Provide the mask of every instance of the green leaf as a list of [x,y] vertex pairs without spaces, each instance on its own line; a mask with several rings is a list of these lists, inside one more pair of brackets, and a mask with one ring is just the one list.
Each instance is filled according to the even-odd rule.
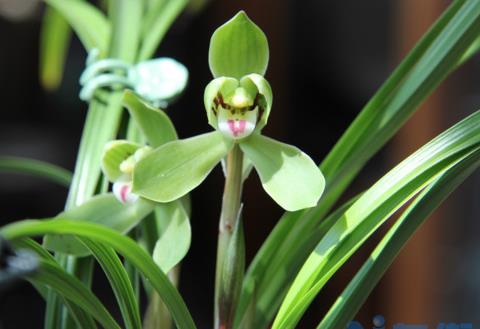
[[151,6],[148,10],[142,26],[142,45],[138,57],[139,61],[142,61],[152,57],[156,49],[170,27],[175,20],[184,9],[189,2],[189,0],[158,0],[153,2]]
[[[298,271],[292,272],[291,268],[282,269],[282,272],[277,272],[265,278],[261,276],[269,265],[277,269],[283,264],[281,258],[276,258],[274,262],[269,263],[264,261],[261,263],[258,262],[274,257],[278,248],[271,243],[268,247],[260,250],[252,265],[249,269],[244,280],[243,288],[238,309],[237,310],[234,328],[240,328],[241,316],[249,318],[250,325],[244,328],[249,328],[264,327],[263,323],[273,314],[264,313],[267,311],[276,310],[278,306],[269,307],[270,305],[264,303],[279,300],[278,304],[279,306],[286,292],[276,289],[264,289],[260,299],[258,292],[258,287],[278,287],[292,277]],[[316,243],[312,244],[310,236],[315,237],[319,237],[324,236],[329,229],[338,221],[346,210],[359,198],[361,193],[341,205],[318,225],[311,228],[309,235],[297,242],[298,249],[290,250],[282,250],[284,256],[292,259],[292,262],[288,263],[293,269],[300,268],[304,260],[296,255],[304,250],[312,250]],[[283,246],[288,241],[277,241],[279,246]],[[246,308],[245,313],[237,312],[241,308]],[[294,226],[290,229],[294,231],[299,228]],[[295,215],[295,212],[287,212],[291,216]],[[275,230],[287,228],[277,226]],[[243,303],[250,303],[245,307]]]
[[71,30],[66,20],[55,10],[51,7],[47,7],[44,14],[40,34],[40,62],[39,66],[40,70],[40,80],[43,87],[50,91],[57,89],[61,83],[69,45],[71,38]]
[[86,312],[94,317],[104,328],[111,329],[120,329],[120,327],[109,313],[104,306],[91,291],[84,286],[81,281],[66,272],[57,265],[45,260],[40,260],[41,265],[39,270],[33,275],[28,277],[28,279],[36,284],[42,284],[50,287],[64,298],[79,306]]
[[0,156],[0,171],[16,173],[23,173],[47,179],[67,187],[69,186],[72,179],[72,173],[67,170],[55,165],[45,162],[33,159],[24,158],[8,156]]
[[326,196],[329,206],[334,202],[364,165],[395,133],[412,114],[421,103],[445,78],[457,65],[465,52],[471,45],[478,35],[479,31],[478,26],[480,22],[480,2],[472,0],[454,2],[450,8],[438,21],[422,39],[369,102],[324,160],[321,167],[327,178],[330,190]]
[[[77,325],[77,329],[97,329],[97,326],[93,318],[77,305],[71,302],[67,298],[62,297],[62,302],[68,310],[69,314],[74,320],[76,325]],[[32,282],[31,282],[34,287],[36,285]]]
[[[90,103],[76,164],[74,177],[67,202],[67,208],[82,204],[95,192],[100,176],[100,165],[104,145],[115,137],[119,128],[122,111],[121,103],[122,99],[122,92],[109,92],[101,94],[105,98],[101,100],[93,99]],[[108,57],[120,59],[127,62],[132,62],[136,55],[138,39],[138,35],[135,31],[135,22],[140,20],[142,4],[138,1],[133,0],[120,0],[110,2],[110,7],[113,26],[111,42],[108,39]],[[68,3],[73,0],[60,0],[61,4]]]
[[[94,194],[100,177],[100,165],[104,145],[115,137],[119,128],[122,111],[121,103],[122,97],[122,92],[104,92],[102,100],[93,99],[90,103],[78,154],[74,176],[67,201],[66,208],[82,204]],[[120,59],[129,62],[135,57],[138,39],[138,34],[133,31],[135,26],[125,23],[130,21],[134,22],[140,19],[134,15],[141,15],[141,8],[142,4],[138,1],[119,0],[110,2],[114,27],[112,31],[112,39],[109,43],[108,57]],[[69,4],[73,0],[54,0],[62,6]],[[66,11],[72,9],[67,7]]]
[[[95,322],[90,314],[86,312],[76,304],[67,299],[63,298],[62,301],[63,302],[74,319],[79,329],[96,329],[97,327]],[[27,238],[19,239],[13,242],[14,247],[18,249],[29,249],[36,253],[40,257],[45,261],[49,262],[54,265],[58,266],[60,268],[58,264],[52,255],[39,244],[35,241],[31,239]],[[30,282],[34,287],[42,296],[46,301],[48,294],[48,290],[46,285],[40,284],[30,280]]]
[[71,221],[57,218],[52,220],[27,220],[13,223],[0,229],[0,233],[8,240],[13,240],[21,238],[48,234],[75,235],[82,238],[87,238],[112,248],[122,255],[137,268],[152,285],[159,294],[170,311],[179,329],[196,329],[195,325],[185,304],[177,290],[173,287],[168,278],[154,262],[148,254],[137,243],[137,242],[106,227],[84,221]]
[[159,6],[169,1],[167,0],[147,0],[143,1],[145,2],[147,8],[145,9],[149,10],[152,10],[158,6]]
[[253,164],[259,175],[263,186],[266,192],[281,206],[286,210],[293,211],[315,206],[323,192],[325,185],[325,181],[322,174],[316,165],[310,157],[297,148],[287,144],[281,143],[265,136],[254,134],[245,141],[239,144],[242,150]]
[[[66,203],[66,209],[82,204],[94,194],[99,186],[101,191],[105,191],[107,186],[105,178],[100,181],[101,175],[100,164],[104,145],[110,140],[114,139],[118,132],[122,112],[121,101],[122,93],[113,91],[102,91],[97,94],[103,98],[96,98],[90,101],[87,117],[83,131],[76,163],[74,176]],[[113,25],[111,37],[105,39],[106,57],[132,62],[137,53],[138,35],[135,31],[135,21],[140,21],[142,2],[133,0],[127,2],[119,0],[109,2],[111,20]],[[67,318],[63,317],[54,296],[48,297],[47,304],[47,311],[45,317],[46,328],[72,328]],[[75,265],[76,259],[63,255],[57,255],[64,267]],[[57,0],[58,4],[69,5],[71,1]],[[73,8],[66,8],[67,12]]]
[[[456,66],[460,57],[473,42],[478,35],[479,8],[477,0],[455,1],[414,48],[366,106],[327,158],[332,158],[328,162],[324,161],[321,167],[327,182],[327,189],[318,206],[310,210],[285,214],[278,223],[266,241],[252,263],[246,277],[246,282],[253,280],[261,283],[258,287],[258,298],[261,310],[257,315],[255,327],[262,328],[271,321],[288,284],[299,269],[299,266],[308,255],[308,251],[315,246],[318,237],[310,235],[311,231],[322,222],[332,206],[365,164],[390,138],[403,124],[405,119],[417,109],[419,105]],[[252,293],[244,292],[238,313],[243,313]]]
[[123,101],[124,106],[127,108],[131,116],[151,146],[156,147],[160,146],[168,142],[178,139],[176,131],[173,124],[169,118],[164,112],[149,105],[143,101],[135,94],[131,91],[127,90],[124,94]]
[[172,328],[172,320],[168,311],[168,310],[162,302],[160,298],[156,292],[155,292],[150,295],[149,301],[144,317],[144,329]]
[[244,76],[253,73],[264,75],[268,65],[269,55],[268,42],[266,37],[262,30],[254,23],[249,18],[244,11],[240,11],[230,20],[216,30],[213,34],[210,42],[209,55],[209,63],[211,72],[215,78],[224,76],[235,78],[239,80]]
[[232,146],[232,141],[226,140],[222,137],[221,133],[215,131],[187,139],[170,142],[158,148],[151,153],[138,163],[135,167],[133,178],[133,192],[138,194],[148,199],[160,202],[169,202],[177,199],[185,195],[199,185],[227,153]]
[[188,216],[180,200],[158,205],[155,209],[155,214],[157,218],[157,224],[159,232],[159,238],[156,243],[153,252],[153,258],[156,264],[162,269],[164,273],[167,273],[185,257],[189,249],[191,240],[191,229]]
[[378,282],[401,250],[416,231],[436,208],[467,178],[480,166],[480,152],[476,151],[465,158],[446,172],[420,194],[402,215],[388,232],[372,253],[370,257],[365,263],[338,298],[335,303],[316,329],[330,329],[345,328],[349,320],[353,318]]
[[138,49],[141,42],[141,28],[143,17],[144,6],[143,1],[133,0],[116,0],[114,1],[110,1],[108,5],[109,18],[112,25],[112,36],[109,45],[109,54],[111,58],[118,58],[132,64],[136,62],[136,58],[138,53]]
[[94,194],[100,178],[101,170],[101,162],[104,150],[105,144],[114,138],[120,122],[121,115],[120,94],[112,94],[108,104],[106,105],[99,101],[93,99],[89,108],[75,167],[74,175],[68,196],[66,208],[77,206],[85,202]]
[[46,3],[56,9],[72,27],[87,50],[98,48],[102,54],[106,54],[107,49],[110,36],[110,25],[106,18],[102,13],[102,12],[87,2],[80,0],[45,0]]
[[123,317],[126,329],[138,329],[142,328],[139,307],[137,301],[130,279],[117,254],[110,248],[86,238],[82,238],[81,240],[92,253],[101,266],[109,281],[112,287]]
[[120,170],[120,165],[131,156],[139,149],[143,146],[126,140],[115,140],[109,142],[105,145],[104,152],[102,159],[102,171],[109,181],[114,182],[120,177],[125,174]]
[[458,67],[462,65],[466,62],[476,54],[477,54],[480,49],[480,37],[477,37],[477,38],[465,52],[459,61],[457,67],[458,65]]
[[286,329],[294,327],[312,300],[333,274],[363,243],[369,236],[397,210],[410,200],[412,196],[471,152],[480,148],[480,110],[440,135],[398,165],[363,194],[323,236],[316,237],[319,242],[297,275],[284,300],[272,328],[279,328]]
[[[146,200],[140,199],[133,203],[122,204],[110,193],[96,196],[80,206],[69,209],[57,216],[59,218],[66,218],[70,220],[87,221],[103,225],[124,234],[131,230],[134,227],[154,209],[154,204]],[[78,256],[85,256],[90,254],[88,250],[75,238],[70,236],[46,236],[44,240],[44,246],[51,251],[61,252]]]
[[247,307],[242,319],[238,319],[238,326],[236,323],[237,319],[235,319],[234,326],[234,328],[244,329],[248,329],[253,328],[254,323],[255,319],[256,307],[256,292],[255,283],[253,282],[251,287],[248,288],[252,291],[252,297],[250,301],[250,303]]

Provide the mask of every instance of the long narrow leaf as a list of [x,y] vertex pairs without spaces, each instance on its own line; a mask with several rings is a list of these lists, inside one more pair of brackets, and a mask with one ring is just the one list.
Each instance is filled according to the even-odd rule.
[[[65,219],[82,221],[86,219],[90,222],[102,225],[113,229],[118,232],[125,234],[132,230],[145,217],[154,210],[155,205],[146,200],[141,199],[134,203],[128,204],[123,204],[116,199],[110,192],[102,195],[97,195],[81,205],[62,212],[58,216]],[[90,254],[87,248],[74,237],[68,236],[54,236],[46,235],[43,240],[43,244],[45,248],[51,251],[59,252],[77,256],[86,256]]]
[[177,290],[173,287],[168,278],[153,261],[149,255],[131,239],[112,230],[101,226],[85,222],[57,219],[40,221],[32,220],[27,220],[14,223],[3,227],[0,231],[7,239],[12,240],[24,237],[35,236],[49,234],[68,234],[75,235],[82,238],[87,238],[106,245],[114,249],[122,255],[138,269],[152,285],[158,293],[170,311],[179,329],[192,329],[196,328],[192,318],[183,300]]
[[45,162],[37,160],[25,158],[8,156],[0,156],[0,171],[3,171],[17,173],[23,173],[44,178],[52,181],[67,187],[69,186],[72,179],[72,174],[67,170],[55,165]]
[[[451,70],[474,41],[480,31],[480,2],[472,0],[454,2],[451,9],[438,21],[440,26],[445,24],[435,39],[431,40],[428,35],[437,30],[435,25],[431,30],[407,58],[404,62],[406,67],[402,64],[392,77],[396,84],[387,83],[372,99],[362,111],[322,163],[322,170],[327,172],[332,198],[343,190],[368,159],[387,141],[392,137],[426,97],[435,89]],[[448,20],[451,11],[455,11],[455,16]],[[404,68],[408,69],[410,65],[410,70],[402,72]],[[338,188],[339,192],[334,192]]]
[[[97,327],[95,322],[90,314],[86,312],[79,306],[68,299],[62,297],[62,301],[64,305],[65,305],[77,324],[78,328],[83,329],[96,329]],[[60,267],[52,255],[47,251],[39,244],[33,240],[28,238],[19,239],[14,242],[14,246],[17,248],[25,248],[29,249],[33,251],[45,261],[57,266],[60,270]],[[30,280],[31,283],[46,300],[48,292],[45,285],[35,282],[34,280]]]
[[91,291],[86,288],[79,280],[64,271],[64,270],[48,261],[41,260],[40,270],[29,279],[38,284],[43,284],[50,287],[63,297],[71,301],[79,306],[94,317],[104,328],[111,329],[120,329],[120,327],[102,304]]
[[[83,203],[94,194],[101,177],[100,164],[104,146],[107,142],[116,137],[120,123],[122,111],[121,102],[122,92],[99,92],[95,96],[103,96],[90,101],[87,117],[82,135],[73,178],[66,204],[66,210]],[[101,28],[101,21],[106,18],[94,7],[90,7],[95,11],[92,15],[100,15],[100,19],[92,18],[88,27],[80,26],[88,31],[92,28],[96,38],[100,36],[101,47],[94,46],[105,52],[106,57],[115,58],[129,62],[136,57],[138,38],[138,32],[134,31],[135,26],[130,26],[128,22],[135,22],[142,19],[136,15],[141,15],[141,10],[135,10],[142,7],[142,2],[133,0],[128,2],[121,0],[109,2],[110,15],[113,23],[112,31],[105,33],[106,29],[110,30],[110,26]],[[49,294],[45,319],[45,328],[72,328],[71,322],[66,318],[62,318],[62,312],[54,294]],[[81,18],[82,12],[73,10],[73,0],[49,0],[51,5],[57,5],[56,9],[63,13],[74,27],[73,21],[69,20],[68,13],[72,14],[74,19]],[[69,264],[75,269],[76,259],[62,255],[56,255],[62,266],[66,268]],[[82,14],[86,14],[78,24],[89,23],[88,13]],[[80,266],[80,270],[85,270],[88,278],[90,270]],[[107,185],[103,183],[103,190]],[[124,30],[128,28],[133,31]]]
[[139,308],[137,301],[131,282],[127,273],[116,253],[110,248],[104,246],[89,239],[83,239],[81,240],[92,252],[96,259],[100,264],[110,283],[115,295],[123,317],[126,329],[138,329],[142,328]]
[[71,38],[71,30],[66,20],[55,10],[51,7],[48,7],[45,11],[43,18],[40,37],[40,52],[39,56],[40,60],[39,69],[40,67],[40,80],[44,88],[48,90],[53,90],[57,89],[61,82],[62,78],[68,50]]
[[415,202],[411,204],[385,236],[372,253],[370,257],[357,273],[318,326],[317,329],[330,329],[345,328],[348,322],[356,313],[403,247],[427,218],[445,199],[453,191],[480,166],[480,151],[476,151],[464,159],[441,176],[416,198]]
[[112,23],[112,36],[110,41],[109,50],[110,56],[113,58],[119,58],[127,62],[134,63],[136,58],[140,41],[141,25],[143,17],[143,1],[133,0],[116,0],[109,3],[109,17]]
[[87,50],[94,48],[99,49],[102,54],[106,54],[107,49],[110,36],[110,27],[109,23],[101,11],[96,8],[92,5],[85,1],[77,0],[45,0],[46,3],[57,10],[73,28]]
[[[323,163],[321,167],[327,179],[327,189],[318,206],[311,210],[285,214],[267,239],[248,270],[237,316],[237,320],[241,317],[247,306],[252,293],[246,288],[256,281],[258,290],[257,298],[258,302],[256,327],[262,328],[270,321],[284,293],[287,284],[298,270],[299,260],[304,260],[317,241],[315,237],[308,238],[309,234],[318,224],[358,172],[365,164],[388,140],[403,124],[419,105],[434,89],[457,65],[460,58],[470,46],[480,31],[480,3],[475,0],[459,0],[454,2],[405,59],[397,69],[366,106]],[[283,280],[270,281],[271,276],[282,272]]]
[[424,146],[397,166],[375,184],[356,201],[324,236],[318,237],[319,242],[299,272],[286,297],[275,320],[273,328],[279,328],[286,329],[294,326],[313,298],[333,274],[385,220],[427,184],[463,158],[468,153],[480,147],[480,110],[454,126]]
[[154,5],[149,10],[144,22],[142,31],[143,41],[138,57],[139,61],[145,60],[151,57],[154,53],[160,42],[163,38],[169,28],[177,17],[183,10],[190,0],[166,0],[164,1],[156,1]]

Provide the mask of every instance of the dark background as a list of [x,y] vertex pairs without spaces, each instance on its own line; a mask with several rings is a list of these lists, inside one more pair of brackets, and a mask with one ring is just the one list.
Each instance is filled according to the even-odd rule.
[[[270,41],[271,58],[267,77],[274,91],[274,107],[265,134],[297,146],[320,162],[364,105],[403,57],[450,1],[441,0],[299,1],[213,1],[198,12],[190,11],[180,17],[158,50],[158,56],[172,56],[189,67],[191,79],[185,95],[168,110],[182,138],[209,131],[203,108],[203,89],[211,79],[207,60],[208,44],[211,32],[240,9],[245,9],[249,15],[266,33]],[[398,322],[428,324],[435,329],[437,322],[471,322],[480,329],[480,283],[480,246],[477,240],[480,192],[478,172],[454,194],[417,233],[373,293],[357,317],[367,328],[371,327],[371,318],[376,314],[384,314],[388,329]],[[86,54],[76,38],[71,45],[63,83],[58,92],[44,92],[38,82],[38,44],[42,7],[33,0],[0,0],[0,155],[26,156],[51,162],[72,170],[87,108],[78,98],[78,77],[83,69]],[[475,58],[448,79],[406,126],[368,165],[346,194],[352,195],[368,187],[397,163],[427,141],[477,108],[479,101],[479,59]],[[182,266],[181,291],[200,329],[211,328],[216,233],[223,181],[219,168],[193,194],[193,240],[191,249]],[[0,173],[0,225],[20,219],[50,217],[62,210],[67,190],[49,182],[25,176]],[[244,194],[247,253],[250,260],[282,213],[281,209],[264,193],[255,174],[247,181]],[[27,283],[19,283],[0,295],[0,328],[41,328],[43,324],[44,302]],[[378,233],[339,273],[320,295],[298,328],[313,328],[366,257],[379,238]],[[98,271],[94,288],[107,305],[114,306],[114,298],[102,274]]]

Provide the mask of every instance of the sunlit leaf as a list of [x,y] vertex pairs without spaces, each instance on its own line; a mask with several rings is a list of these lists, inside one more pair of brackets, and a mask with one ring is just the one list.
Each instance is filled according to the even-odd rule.
[[8,240],[13,240],[21,238],[50,234],[61,235],[75,235],[82,238],[87,238],[112,248],[122,255],[138,269],[151,284],[158,293],[170,311],[179,329],[195,329],[196,327],[184,302],[177,290],[173,287],[168,278],[154,262],[144,249],[139,246],[137,242],[106,227],[84,221],[72,221],[58,218],[51,220],[27,220],[13,223],[0,229],[0,233]]
[[327,314],[318,325],[317,329],[330,329],[345,328],[348,322],[353,318],[383,275],[399,253],[402,248],[429,216],[446,198],[454,190],[480,166],[480,151],[476,151],[468,156],[441,176],[417,197],[397,221],[377,246],[370,256],[336,301]]
[[335,272],[364,242],[369,236],[397,210],[410,200],[416,193],[447,170],[459,162],[471,152],[480,149],[480,110],[474,114],[455,125],[437,137],[399,164],[363,194],[323,236],[317,237],[319,242],[304,264],[290,287],[287,295],[283,301],[272,328],[280,328],[284,329],[293,328],[315,296]]
[[131,282],[127,273],[116,253],[112,249],[87,238],[82,238],[81,240],[92,253],[101,266],[109,281],[115,294],[118,303],[123,317],[126,329],[138,329],[142,327],[139,308]]
[[[134,227],[154,209],[154,204],[146,200],[140,199],[136,203],[122,204],[110,193],[96,196],[80,206],[72,208],[58,215],[61,218],[66,218],[70,220],[87,221],[105,226],[113,229],[121,233],[126,233]],[[88,250],[75,238],[70,236],[60,236],[46,236],[44,240],[44,245],[48,250],[80,256],[85,256],[90,254]]]
[[[245,278],[246,283],[253,280],[258,283],[258,309],[254,327],[262,328],[270,323],[288,286],[302,262],[308,255],[308,251],[315,246],[319,238],[310,234],[322,221],[343,192],[365,164],[391,137],[403,125],[405,120],[417,109],[419,105],[458,64],[459,59],[471,45],[478,35],[479,9],[479,2],[475,0],[454,1],[454,2],[425,35],[369,102],[336,146],[328,156],[330,160],[324,161],[321,167],[327,182],[327,188],[317,207],[299,212],[285,214],[270,235],[256,256]],[[244,291],[238,312],[240,317],[251,297],[251,293]]]

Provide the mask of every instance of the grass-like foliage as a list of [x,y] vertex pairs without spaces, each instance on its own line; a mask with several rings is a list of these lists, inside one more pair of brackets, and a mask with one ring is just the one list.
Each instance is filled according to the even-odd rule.
[[[70,188],[65,209],[54,218],[19,221],[0,228],[0,232],[21,258],[21,250],[29,250],[37,256],[37,271],[17,274],[32,283],[47,302],[45,329],[90,328],[197,328],[178,290],[179,264],[188,251],[192,234],[190,217],[199,215],[191,211],[189,193],[202,183],[214,167],[222,163],[225,179],[217,258],[214,325],[216,329],[295,328],[311,303],[335,274],[375,231],[402,208],[402,213],[318,325],[320,329],[342,329],[353,317],[402,247],[441,202],[480,166],[480,112],[475,112],[436,137],[396,166],[364,192],[337,208],[333,207],[372,156],[381,149],[444,79],[477,52],[480,45],[480,0],[455,0],[410,52],[367,104],[322,162],[318,164],[298,148],[264,136],[262,130],[271,115],[275,115],[273,91],[264,76],[270,56],[267,37],[245,12],[240,12],[215,31],[210,41],[209,62],[213,80],[206,86],[204,99],[206,119],[214,131],[180,140],[164,108],[181,95],[189,74],[181,64],[171,59],[150,59],[169,27],[188,4],[188,0],[117,0],[107,2],[106,12],[84,0],[45,0],[47,5],[41,37],[41,81],[47,89],[54,89],[60,84],[71,31],[75,33],[90,54],[82,81],[84,99],[88,101],[88,112],[73,174],[56,166],[28,159],[0,157],[0,170],[26,173],[54,181]],[[285,212],[250,264],[245,264],[245,242],[242,212],[242,185],[252,170],[257,171],[263,188]],[[120,324],[91,290],[91,276],[95,264],[101,266],[112,288],[122,317]],[[140,289],[145,290],[149,305],[142,315],[139,300]],[[121,120],[129,121],[126,129],[121,129]],[[43,239],[42,245],[35,242],[34,237]]]

